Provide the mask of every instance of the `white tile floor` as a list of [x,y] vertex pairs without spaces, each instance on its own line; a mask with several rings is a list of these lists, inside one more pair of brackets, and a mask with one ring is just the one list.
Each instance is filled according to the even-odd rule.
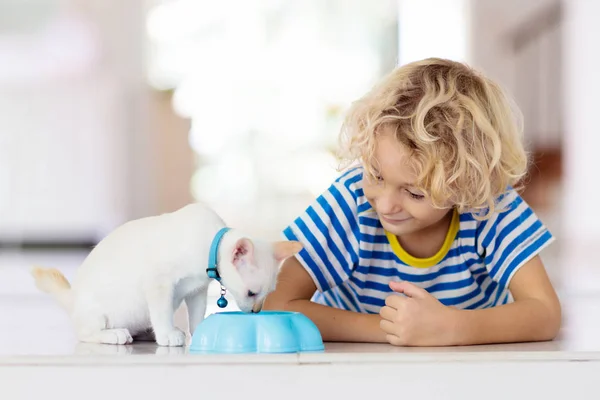
[[[0,331],[0,362],[20,356],[47,356],[66,357],[72,355],[113,354],[125,354],[130,355],[156,353],[178,355],[186,353],[183,349],[166,350],[147,344],[122,347],[83,345],[77,343],[72,332],[69,319],[50,297],[37,291],[28,272],[32,265],[58,266],[70,279],[85,256],[86,252],[32,252],[28,253],[4,251],[0,257],[0,320],[2,324]],[[565,323],[560,338],[554,342],[543,343],[439,349],[401,349],[388,346],[337,344],[329,344],[325,355],[310,355],[315,358],[334,356],[339,358],[342,353],[364,357],[387,355],[393,357],[419,356],[461,357],[486,354],[495,357],[523,357],[524,353],[552,358],[579,357],[585,352],[585,357],[600,357],[600,293],[592,290],[577,292],[570,285],[563,285],[561,295],[565,310]],[[207,314],[217,311],[216,302],[218,287],[214,286]],[[178,325],[186,330],[185,308],[179,310],[176,319]],[[559,261],[550,254],[551,266]],[[230,309],[236,309],[234,301],[230,301]]]
[[[567,275],[580,277],[573,280],[560,279],[561,258],[551,251],[546,257],[554,279],[562,287],[561,294],[565,311],[565,323],[559,338],[553,342],[444,348],[401,348],[384,345],[327,343],[325,352],[312,354],[218,356],[192,355],[184,348],[166,348],[147,343],[124,346],[81,344],[75,340],[67,316],[50,298],[37,292],[28,273],[29,267],[35,264],[58,267],[70,278],[86,253],[25,253],[3,251],[0,256],[0,398],[5,398],[2,393],[13,393],[9,399],[29,399],[60,391],[62,398],[106,399],[114,396],[115,388],[119,387],[117,398],[163,399],[167,397],[189,396],[191,380],[202,386],[203,395],[269,399],[304,399],[316,391],[332,391],[349,398],[369,396],[390,397],[390,390],[380,382],[391,382],[402,387],[403,397],[436,398],[480,398],[479,393],[498,383],[495,375],[519,388],[520,398],[536,398],[574,395],[578,398],[594,398],[595,380],[600,372],[600,292],[593,281],[597,273],[591,262],[581,262]],[[485,399],[506,398],[505,390],[488,394]],[[177,323],[185,329],[185,310],[180,310]],[[216,312],[216,286],[208,313]],[[266,381],[269,389],[251,390],[257,383]],[[531,370],[542,372],[543,378],[531,379]],[[465,384],[472,388],[471,394],[464,394]],[[588,285],[582,291],[577,284],[586,281]]]

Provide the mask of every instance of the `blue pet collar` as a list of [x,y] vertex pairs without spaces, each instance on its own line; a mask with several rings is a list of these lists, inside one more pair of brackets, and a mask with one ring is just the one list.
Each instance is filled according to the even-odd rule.
[[225,298],[226,290],[221,282],[221,278],[218,271],[218,251],[220,243],[223,237],[230,229],[226,227],[219,230],[215,236],[212,242],[209,254],[208,267],[206,270],[208,277],[217,281],[221,284],[221,297],[217,301],[218,307],[223,308],[227,307],[228,303],[227,299]]

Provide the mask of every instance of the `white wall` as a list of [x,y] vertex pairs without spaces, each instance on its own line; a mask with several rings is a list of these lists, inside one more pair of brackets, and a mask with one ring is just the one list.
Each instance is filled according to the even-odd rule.
[[123,159],[118,151],[122,139],[114,116],[119,110],[115,108],[114,98],[120,93],[109,78],[93,80],[85,79],[74,82],[55,81],[33,86],[0,87],[0,240],[18,241],[22,239],[38,240],[51,238],[67,240],[87,240],[125,216],[124,203]]
[[[100,0],[70,0],[54,3],[43,18],[36,2],[21,3],[14,11],[13,25],[21,28],[0,30],[0,164],[0,240],[85,240],[104,235],[111,228],[127,219],[150,214],[156,209],[155,196],[150,195],[154,184],[148,165],[153,156],[146,124],[147,96],[143,66],[144,12],[142,1],[117,2]],[[29,18],[47,22],[32,27]]]
[[566,115],[565,168],[565,180],[564,184],[565,200],[564,216],[565,236],[571,244],[579,249],[581,245],[591,246],[600,241],[600,190],[598,174],[600,167],[600,158],[598,154],[600,147],[600,139],[598,119],[600,84],[600,46],[597,41],[600,36],[600,25],[597,20],[600,15],[600,2],[585,0],[570,0],[564,2],[565,19],[564,32],[565,65],[564,70],[564,84]]
[[[516,29],[524,26],[534,17],[555,4],[557,0],[471,0],[472,24],[471,47],[471,61],[474,66],[502,85],[515,100],[524,115],[528,144],[542,145],[550,147],[558,145],[561,139],[560,132],[560,102],[556,100],[555,86],[551,83],[545,82],[539,92],[535,92],[535,82],[541,73],[558,77],[560,65],[551,61],[559,49],[553,44],[561,42],[558,29],[544,33],[540,42],[515,54],[512,37]],[[540,51],[544,54],[535,54]]]
[[471,0],[398,0],[399,24],[399,65],[431,57],[446,58],[470,63],[471,9]]
[[472,61],[477,67],[482,69],[494,79],[500,80],[512,92],[516,91],[514,76],[514,60],[511,55],[509,35],[513,29],[529,19],[533,15],[556,0],[471,0],[471,20],[472,26],[471,45]]

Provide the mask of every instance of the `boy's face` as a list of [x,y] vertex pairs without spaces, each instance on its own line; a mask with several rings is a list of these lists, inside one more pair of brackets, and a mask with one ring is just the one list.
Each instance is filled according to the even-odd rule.
[[384,130],[377,138],[375,156],[378,162],[376,166],[377,177],[375,181],[365,178],[363,185],[365,195],[378,215],[382,225],[387,231],[398,236],[415,233],[419,231],[431,229],[444,222],[444,218],[448,215],[450,208],[444,209],[438,209],[433,207],[427,195],[413,186],[416,176],[415,172],[411,165],[408,150],[395,139],[392,132]]

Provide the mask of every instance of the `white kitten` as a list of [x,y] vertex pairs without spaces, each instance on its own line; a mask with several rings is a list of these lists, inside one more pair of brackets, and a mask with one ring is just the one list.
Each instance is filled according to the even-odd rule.
[[[78,339],[83,342],[118,344],[132,343],[133,339],[153,337],[158,344],[164,346],[181,346],[185,344],[186,334],[174,326],[173,317],[175,311],[184,300],[188,309],[190,334],[203,319],[206,311],[207,291],[210,281],[207,270],[211,245],[215,236],[226,225],[217,214],[203,204],[192,204],[172,213],[130,221],[119,227],[102,240],[90,253],[79,269],[72,286],[57,269],[33,268],[32,273],[39,289],[52,295],[68,312],[74,324]],[[222,283],[233,296],[241,310],[247,312],[258,312],[266,295],[274,289],[280,262],[301,250],[301,244],[293,241],[271,243],[249,239],[233,229],[223,235],[218,252],[218,271]]]

